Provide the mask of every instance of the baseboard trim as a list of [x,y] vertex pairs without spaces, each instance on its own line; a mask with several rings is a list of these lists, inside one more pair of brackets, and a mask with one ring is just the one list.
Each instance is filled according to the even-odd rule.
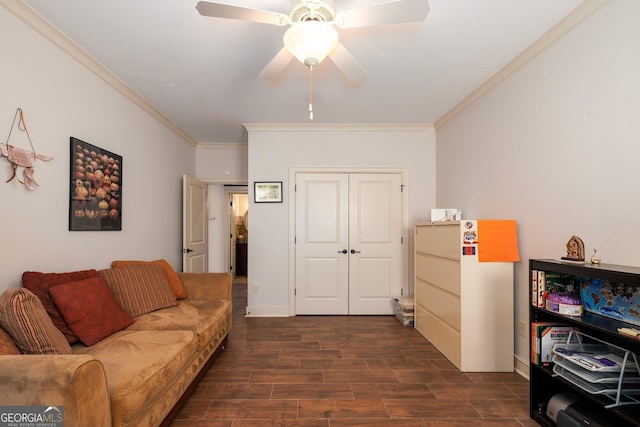
[[245,317],[290,317],[289,310],[288,306],[246,306]]
[[518,355],[514,355],[514,369],[516,373],[517,373],[528,380],[529,380],[529,364],[527,359],[526,361],[519,356]]

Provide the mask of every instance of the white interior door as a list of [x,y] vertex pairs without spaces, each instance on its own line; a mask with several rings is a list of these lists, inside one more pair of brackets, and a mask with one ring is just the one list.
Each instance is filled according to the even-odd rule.
[[208,224],[207,201],[207,183],[196,179],[192,177],[183,175],[183,272],[208,272]]
[[399,174],[339,174],[297,174],[296,182],[296,314],[393,314],[393,307],[390,297],[401,294],[401,179]]
[[401,179],[399,174],[351,174],[349,190],[350,197],[349,222],[349,314],[393,314],[394,310],[391,297],[401,295],[401,246],[402,242],[401,221]]
[[296,314],[348,314],[349,305],[348,258],[348,174],[298,174],[296,180]]

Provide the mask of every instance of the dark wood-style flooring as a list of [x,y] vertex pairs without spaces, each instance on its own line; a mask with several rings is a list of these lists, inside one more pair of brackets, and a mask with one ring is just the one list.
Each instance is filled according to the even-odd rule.
[[233,287],[234,313],[233,324],[227,347],[208,371],[170,427],[241,427],[248,426],[363,427],[381,426],[424,427],[507,427],[538,426],[528,416],[528,381],[515,373],[461,373],[413,328],[402,326],[393,316],[302,316],[283,318],[244,318],[248,286],[241,282]]

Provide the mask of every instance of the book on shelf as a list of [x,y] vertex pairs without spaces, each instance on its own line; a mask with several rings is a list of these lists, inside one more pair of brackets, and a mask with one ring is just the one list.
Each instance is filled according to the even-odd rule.
[[546,280],[546,276],[547,272],[539,270],[537,274],[537,306],[544,308],[545,304]]
[[537,276],[538,272],[539,271],[531,269],[531,305],[534,306],[538,306],[538,280]]
[[552,272],[548,272],[541,270],[532,270],[531,275],[531,286],[532,294],[531,305],[539,307],[545,308],[545,294],[552,293],[567,293],[575,295],[579,295],[579,285],[577,279],[574,275]]
[[569,335],[572,330],[577,330],[576,328],[565,324],[553,322],[531,322],[531,362],[539,366],[550,366],[552,362],[553,354],[552,350],[554,345],[560,343],[565,343],[569,340]]
[[635,338],[639,340],[640,340],[640,330],[635,328],[626,328],[622,327],[617,329],[618,333]]

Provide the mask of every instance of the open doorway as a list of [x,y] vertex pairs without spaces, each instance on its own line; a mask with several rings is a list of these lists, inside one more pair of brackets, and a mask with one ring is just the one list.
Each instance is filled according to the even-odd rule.
[[246,192],[235,192],[231,191],[227,193],[229,204],[229,220],[230,236],[228,248],[228,258],[230,261],[230,270],[235,277],[248,277],[248,255],[249,233],[248,204],[248,194]]

